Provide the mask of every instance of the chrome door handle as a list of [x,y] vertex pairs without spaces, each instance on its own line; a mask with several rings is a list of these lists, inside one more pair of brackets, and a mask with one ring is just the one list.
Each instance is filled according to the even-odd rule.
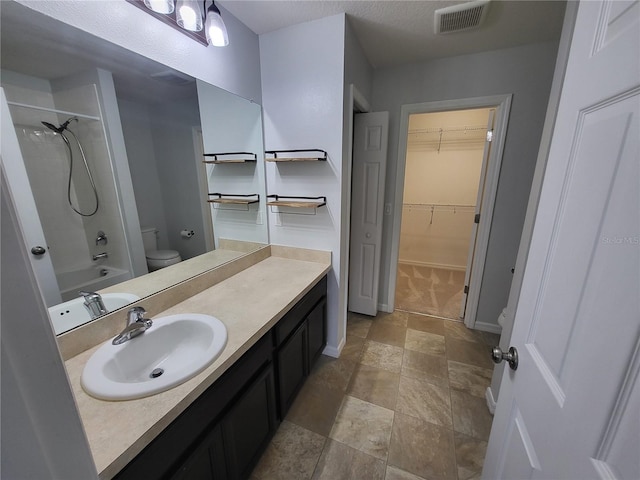
[[31,248],[31,253],[35,256],[40,256],[45,254],[46,253],[46,249],[44,247],[40,246],[35,246]]
[[512,370],[516,370],[518,366],[518,353],[515,347],[510,347],[507,353],[503,352],[499,346],[495,346],[492,350],[492,360],[497,364],[501,363],[504,360],[506,360]]

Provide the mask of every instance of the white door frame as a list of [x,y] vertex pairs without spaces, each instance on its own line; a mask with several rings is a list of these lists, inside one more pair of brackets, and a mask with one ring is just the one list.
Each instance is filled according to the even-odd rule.
[[[204,153],[202,131],[202,127],[192,127],[192,136],[194,147],[195,156],[194,157],[198,181],[198,185],[201,199],[208,199],[208,182],[206,165],[203,163]],[[213,222],[210,207],[208,203],[201,201],[200,203],[202,215],[205,246],[207,252],[211,251],[215,249],[214,240]]]
[[504,148],[512,94],[500,95],[402,105],[401,110],[398,148],[392,236],[389,288],[387,295],[387,304],[392,312],[395,305],[395,295],[398,266],[406,160],[409,119],[410,115],[415,114],[483,108],[496,108],[496,115],[492,148],[488,163],[484,194],[482,200],[482,211],[476,241],[476,253],[473,260],[467,303],[467,308],[464,322],[467,327],[474,328],[482,278],[486,256],[500,170]]

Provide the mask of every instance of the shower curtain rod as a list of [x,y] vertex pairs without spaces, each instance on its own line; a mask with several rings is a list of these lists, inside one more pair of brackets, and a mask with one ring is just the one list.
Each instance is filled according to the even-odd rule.
[[67,116],[73,116],[84,119],[92,120],[101,121],[100,117],[93,116],[72,112],[50,108],[20,103],[17,102],[7,101],[7,105],[20,107],[33,109],[57,114],[61,114]]

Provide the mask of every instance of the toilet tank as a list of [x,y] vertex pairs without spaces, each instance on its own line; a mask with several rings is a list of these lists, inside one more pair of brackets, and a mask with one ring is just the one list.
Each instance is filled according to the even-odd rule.
[[154,227],[147,228],[141,229],[143,244],[145,252],[157,250],[157,235],[156,237],[157,229]]

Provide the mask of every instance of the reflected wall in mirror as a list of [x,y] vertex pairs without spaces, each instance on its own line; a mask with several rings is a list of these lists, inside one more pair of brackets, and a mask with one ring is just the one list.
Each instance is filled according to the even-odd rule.
[[[10,189],[32,192],[37,211],[18,211],[22,222],[41,229],[49,251],[38,262],[51,270],[38,278],[48,307],[76,298],[80,290],[131,293],[143,298],[268,243],[265,209],[265,193],[261,106],[188,76],[12,2],[3,2],[1,33],[1,78],[13,125],[3,125],[2,136],[16,134],[22,157],[3,161],[23,162],[26,175],[9,177]],[[260,202],[240,211],[213,209],[208,192],[259,194]],[[256,154],[256,161],[246,165],[216,165],[202,163],[205,152],[248,151]]]

